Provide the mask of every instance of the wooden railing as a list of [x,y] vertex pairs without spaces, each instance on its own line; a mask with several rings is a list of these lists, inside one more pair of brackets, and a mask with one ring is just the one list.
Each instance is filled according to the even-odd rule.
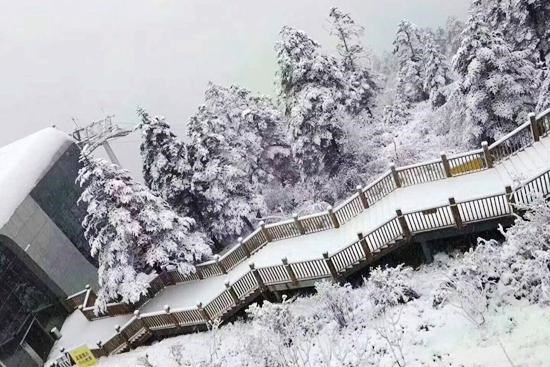
[[[365,235],[359,233],[357,240],[332,255],[326,254],[315,260],[289,263],[283,258],[283,264],[258,268],[250,264],[251,269],[232,285],[228,283],[225,290],[203,307],[201,303],[196,308],[152,313],[141,315],[136,311],[134,317],[111,338],[93,350],[98,356],[112,354],[128,348],[140,337],[140,333],[205,324],[215,319],[223,320],[230,310],[244,306],[246,298],[267,287],[282,284],[297,286],[303,281],[340,277],[362,261],[371,262],[383,249],[391,249],[399,240],[407,240],[416,234],[452,227],[461,227],[468,224],[509,216],[513,213],[513,203],[530,203],[532,191],[550,195],[550,170],[513,190],[509,187],[501,194],[460,202],[449,197],[449,204],[404,214],[398,209],[395,217]],[[224,274],[269,242],[310,233],[336,228],[396,189],[405,185],[442,179],[442,171],[446,177],[453,177],[452,169],[458,167],[468,167],[468,162],[483,160],[483,165],[474,164],[472,172],[492,167],[493,163],[526,147],[525,131],[531,131],[532,143],[550,132],[550,122],[547,114],[532,119],[489,147],[483,143],[482,149],[447,158],[443,153],[441,160],[392,170],[365,188],[358,188],[358,192],[333,210],[290,220],[267,226],[263,224],[223,257],[197,266],[197,273],[184,278],[172,272],[155,278],[151,284],[155,294],[166,285],[167,278],[171,284]],[[425,171],[420,178],[410,179],[411,172]],[[92,297],[92,290],[88,289],[86,299]],[[462,169],[457,174],[470,173]]]

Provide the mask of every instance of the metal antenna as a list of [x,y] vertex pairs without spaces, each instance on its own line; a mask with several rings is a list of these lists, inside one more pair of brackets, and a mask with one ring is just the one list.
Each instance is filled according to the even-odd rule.
[[[132,132],[131,130],[120,128],[117,124],[113,122],[114,115],[108,115],[105,119],[93,122],[87,126],[75,129],[72,134],[73,137],[81,148],[85,148],[89,154],[100,146],[103,146],[110,160],[116,165],[121,166],[120,162],[114,152],[109,143],[109,140],[126,136]],[[78,128],[78,125],[74,119],[73,120]]]

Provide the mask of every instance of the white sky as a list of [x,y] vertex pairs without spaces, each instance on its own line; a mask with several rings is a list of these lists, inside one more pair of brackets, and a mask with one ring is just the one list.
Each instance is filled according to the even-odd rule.
[[[0,146],[52,124],[68,132],[73,129],[72,116],[83,124],[115,113],[116,120],[128,123],[136,122],[135,109],[139,104],[154,114],[164,115],[172,125],[176,133],[182,135],[187,121],[202,101],[204,89],[209,81],[225,85],[234,84],[272,95],[275,64],[273,47],[281,27],[286,24],[302,29],[322,44],[331,45],[325,23],[331,5],[348,12],[366,28],[365,44],[378,54],[389,51],[399,19],[407,19],[421,26],[436,26],[444,24],[448,16],[466,17],[469,0],[148,0],[54,0],[0,0]],[[140,162],[138,147],[139,135],[135,134],[113,144],[124,166],[139,174]]]

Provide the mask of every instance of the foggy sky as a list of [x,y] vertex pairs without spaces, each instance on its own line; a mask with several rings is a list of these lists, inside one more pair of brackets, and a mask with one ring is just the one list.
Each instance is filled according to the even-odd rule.
[[[135,110],[138,104],[152,113],[165,116],[177,134],[183,134],[185,124],[201,102],[208,81],[226,85],[235,84],[266,94],[272,94],[275,68],[274,44],[283,25],[291,25],[305,31],[329,50],[333,42],[327,33],[326,21],[329,9],[334,5],[349,13],[366,28],[364,44],[377,54],[390,51],[397,24],[403,18],[423,27],[443,25],[448,16],[466,17],[469,0],[148,0],[57,0],[53,1],[35,0],[0,1],[0,146],[52,124],[67,132],[73,131],[73,117],[82,125],[110,114],[116,114],[116,120],[129,126],[137,122]],[[136,133],[112,144],[124,166],[139,174],[140,164],[138,148],[140,135]]]

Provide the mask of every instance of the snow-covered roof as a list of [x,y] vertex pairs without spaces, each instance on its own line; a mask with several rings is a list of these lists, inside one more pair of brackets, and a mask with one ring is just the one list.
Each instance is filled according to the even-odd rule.
[[67,134],[54,128],[47,128],[0,148],[0,228],[6,224],[17,208],[36,185],[73,141]]

